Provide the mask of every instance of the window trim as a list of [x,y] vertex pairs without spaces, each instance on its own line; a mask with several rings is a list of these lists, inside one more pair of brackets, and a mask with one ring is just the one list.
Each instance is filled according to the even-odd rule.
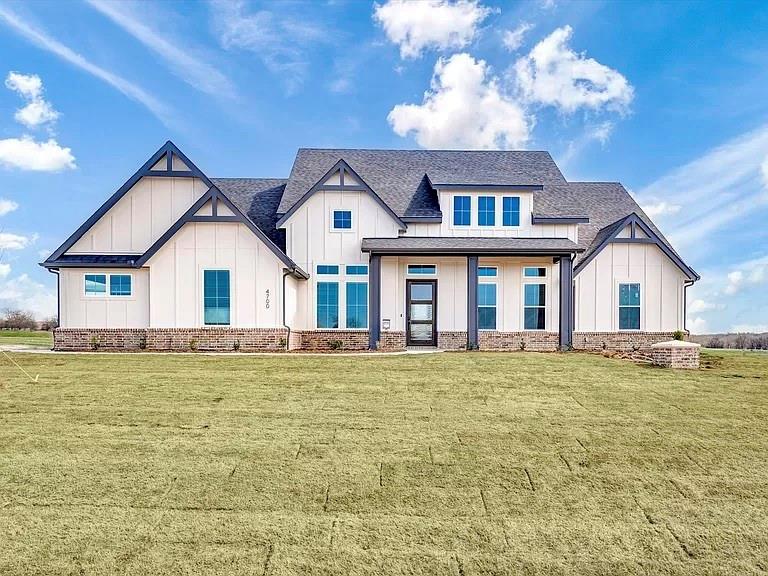
[[[616,323],[617,331],[622,332],[634,333],[643,331],[644,326],[642,310],[643,310],[643,303],[644,289],[642,281],[620,280],[616,280],[616,306],[615,304]],[[633,284],[637,284],[640,292],[639,305],[620,305],[620,296],[621,285],[631,285]],[[637,308],[639,311],[639,317],[638,328],[621,328],[621,316],[620,312],[621,308]]]
[[[109,298],[109,273],[88,272],[83,274],[83,280],[82,284],[84,297],[89,298]],[[87,292],[86,283],[86,276],[104,276],[105,280],[105,291],[97,293],[91,293]]]
[[[339,207],[332,207],[330,210],[330,231],[338,233],[349,233],[355,231],[355,219],[354,212],[351,208]],[[348,212],[350,215],[350,228],[337,228],[335,225],[335,214],[338,212]]]
[[[319,263],[315,265],[315,274],[318,276],[329,277],[337,277],[341,276],[341,265],[337,264],[329,264]],[[320,267],[336,267],[336,272],[320,272]]]
[[[497,222],[496,214],[497,210],[497,206],[495,201],[498,196],[492,195],[479,195],[477,205],[477,226],[480,228],[496,228],[497,226],[496,222]],[[494,206],[492,211],[484,210],[481,212],[485,215],[492,214],[493,221],[489,224],[487,223],[483,224],[480,220],[481,208],[481,200],[490,200]]]
[[[478,278],[481,280],[489,278],[495,279],[499,277],[498,270],[499,267],[496,265],[479,265],[478,268]],[[483,270],[494,270],[493,274],[481,274],[480,271]]]
[[[130,272],[84,272],[82,276],[82,297],[90,299],[115,299],[126,300],[135,298],[135,283],[134,274]],[[131,288],[131,293],[128,295],[114,295],[110,294],[111,276],[130,276]],[[88,293],[86,290],[85,276],[105,276],[105,291],[102,293]]]
[[[502,222],[501,224],[503,228],[519,228],[521,225],[521,206],[522,202],[520,196],[505,196],[500,197],[502,198]],[[507,212],[504,205],[509,198],[509,200],[516,199],[517,201],[517,224],[505,224],[505,215]],[[509,213],[514,214],[516,211],[509,211]]]
[[[369,297],[370,299],[369,291],[370,289],[368,280],[361,281],[353,280],[344,282],[344,311],[345,315],[344,322],[345,330],[368,330],[369,310]],[[364,285],[366,294],[365,301],[365,325],[361,327],[349,327],[349,292],[348,290],[350,285]],[[353,306],[361,307],[361,304],[356,304]]]
[[[478,283],[478,297],[477,312],[478,318],[477,320],[478,330],[494,332],[499,330],[499,284],[495,281],[487,281]],[[492,306],[480,304],[479,295],[479,285],[494,285],[495,300],[495,304]],[[494,308],[494,328],[482,328],[480,325],[480,308]]]
[[[550,270],[548,264],[533,264],[523,263],[520,270],[521,278],[521,312],[520,326],[522,331],[529,332],[546,332],[550,321],[549,304],[551,299]],[[525,299],[525,287],[528,285],[543,285],[545,292],[545,304],[542,306],[526,306]],[[544,309],[544,328],[525,328],[525,312],[527,308]],[[526,276],[524,271],[528,268],[543,268],[545,272],[545,276]]]
[[[110,297],[115,298],[124,299],[133,297],[134,286],[133,273],[110,273],[107,285],[107,292]],[[130,294],[111,294],[111,285],[113,276],[126,276],[130,278]]]
[[[200,323],[203,328],[214,328],[231,327],[235,326],[233,319],[235,315],[233,311],[233,302],[235,299],[233,293],[233,274],[231,269],[227,267],[220,267],[210,268],[202,267],[200,270],[200,276],[201,296],[200,300],[201,308],[201,321]],[[227,271],[229,274],[229,299],[230,303],[229,308],[229,324],[207,324],[205,321],[205,271]]]
[[[459,228],[468,228],[472,226],[472,196],[463,194],[456,194],[452,196],[452,226]],[[467,211],[462,210],[461,213],[468,212],[469,218],[468,223],[464,224],[460,224],[456,222],[456,200],[460,198],[464,198],[468,199],[469,203]]]
[[[522,275],[525,280],[537,281],[543,279],[549,279],[549,267],[546,265],[523,265],[522,270]],[[529,276],[525,273],[527,269],[544,269],[544,276]]]
[[[344,285],[347,284],[337,277],[332,279],[325,279],[315,282],[314,295],[314,322],[316,330],[342,330],[342,321],[341,314],[342,310],[341,299],[341,292],[340,285]],[[336,301],[337,323],[337,327],[319,327],[319,290],[320,284],[336,284]],[[346,306],[346,293],[345,298],[344,306]],[[344,323],[344,326],[346,323],[346,317]]]

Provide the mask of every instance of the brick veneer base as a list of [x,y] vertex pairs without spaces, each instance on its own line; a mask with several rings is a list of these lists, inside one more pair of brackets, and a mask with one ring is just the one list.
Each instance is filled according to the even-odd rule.
[[484,330],[479,332],[478,338],[480,350],[505,350],[509,351],[513,350],[542,351],[556,351],[559,346],[559,334],[555,332],[532,331],[514,332],[509,332],[487,331]]
[[352,351],[367,350],[369,346],[369,332],[366,330],[313,330],[309,331],[294,331],[300,341],[299,349],[325,351],[329,350]]
[[649,352],[652,344],[672,340],[673,332],[575,332],[573,336],[573,348],[577,350],[596,351],[601,351],[605,350],[626,352],[641,351]]
[[664,342],[655,344],[651,350],[651,358],[654,364],[660,366],[669,368],[698,369],[700,366],[700,345],[688,342],[673,342]]

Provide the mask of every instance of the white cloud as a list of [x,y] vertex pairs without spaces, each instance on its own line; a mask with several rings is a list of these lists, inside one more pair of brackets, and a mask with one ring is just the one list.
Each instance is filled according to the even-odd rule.
[[676,214],[680,211],[681,206],[676,204],[672,204],[666,201],[655,200],[653,203],[640,204],[643,210],[650,218],[654,218]]
[[[230,97],[235,96],[235,88],[227,76],[188,47],[181,47],[170,41],[167,26],[158,31],[147,24],[153,20],[147,18],[148,5],[125,2],[109,2],[102,0],[87,0],[92,7],[108,18],[148,48],[160,56],[170,70],[185,82],[197,90],[217,96]],[[174,15],[159,14],[157,18],[172,17]]]
[[768,332],[768,324],[738,324],[731,327],[730,331],[736,333],[761,333]]
[[504,30],[502,40],[505,47],[508,51],[513,52],[517,51],[523,45],[525,34],[535,26],[528,22],[522,22],[518,27],[513,30]]
[[389,0],[383,4],[375,3],[374,18],[382,27],[388,39],[400,47],[401,58],[418,58],[425,49],[432,48],[443,50],[463,48],[473,41],[482,22],[493,11],[474,0],[458,0],[454,2],[447,0]]
[[762,176],[763,178],[764,184],[768,189],[768,155],[765,160],[763,162],[761,168]]
[[45,142],[38,142],[27,136],[23,136],[19,138],[9,138],[0,140],[0,165],[12,168],[35,171],[56,171],[76,168],[75,159],[70,148],[61,146],[52,138]]
[[693,334],[705,334],[709,332],[708,323],[706,320],[700,317],[694,317],[687,320],[686,326],[689,331]]
[[27,247],[31,243],[32,239],[28,237],[10,233],[0,232],[0,250],[21,250]]
[[566,113],[572,113],[581,108],[596,110],[604,109],[622,112],[627,110],[634,96],[634,90],[625,77],[620,73],[583,54],[576,53],[568,44],[572,35],[572,27],[567,26],[557,29],[538,43],[527,56],[518,59],[514,65],[515,82],[520,93],[525,99],[533,103],[552,106]]
[[4,198],[0,198],[0,216],[3,216],[18,209],[19,205],[15,202]]
[[334,31],[315,24],[304,14],[294,14],[289,12],[287,3],[276,5],[278,9],[274,11],[264,10],[249,12],[246,5],[243,1],[212,0],[210,4],[212,13],[212,23],[214,31],[218,34],[221,46],[227,50],[242,49],[250,51],[259,57],[268,70],[279,76],[286,86],[288,93],[294,93],[302,86],[309,69],[309,51],[333,38]]
[[138,86],[119,76],[94,64],[62,43],[26,22],[6,6],[0,4],[0,19],[21,35],[39,47],[53,54],[110,85],[128,97],[138,102],[144,106],[166,125],[171,124],[172,113],[164,104]]
[[611,121],[606,121],[598,124],[586,127],[585,131],[577,138],[570,141],[564,153],[558,159],[558,163],[563,170],[567,169],[570,164],[593,142],[599,142],[601,146],[605,146],[612,134],[615,125]]
[[707,311],[715,310],[718,306],[714,303],[708,302],[702,299],[695,299],[689,303],[687,307],[687,312],[690,314],[698,314]]
[[57,304],[56,290],[32,280],[26,273],[14,278],[0,282],[0,310],[8,308],[30,311],[38,318],[48,317],[56,314]]
[[11,272],[11,268],[10,264],[4,263],[0,263],[0,278],[4,278],[8,276]]
[[26,75],[10,71],[5,81],[6,87],[16,92],[27,101],[27,105],[17,110],[14,117],[19,122],[30,128],[34,128],[46,124],[55,122],[60,115],[47,100],[43,99],[43,84],[39,76],[33,74]]
[[756,286],[768,283],[768,256],[755,259],[739,264],[732,271],[727,274],[727,283],[723,291],[729,295],[733,295],[750,286]]
[[425,93],[422,104],[399,104],[392,109],[387,118],[395,133],[402,136],[413,133],[418,144],[425,148],[507,149],[522,146],[529,137],[529,119],[518,104],[501,93],[497,78],[492,75],[484,60],[477,61],[468,54],[459,53],[446,60],[440,57],[435,67],[430,90]]

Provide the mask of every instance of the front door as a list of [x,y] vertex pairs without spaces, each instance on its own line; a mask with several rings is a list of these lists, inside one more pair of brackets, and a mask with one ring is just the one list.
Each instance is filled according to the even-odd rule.
[[437,330],[436,326],[437,310],[437,280],[406,280],[406,345],[411,346],[437,346]]

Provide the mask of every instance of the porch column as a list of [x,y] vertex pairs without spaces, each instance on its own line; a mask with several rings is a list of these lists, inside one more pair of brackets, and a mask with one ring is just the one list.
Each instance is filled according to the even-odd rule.
[[375,350],[380,339],[381,314],[380,310],[381,302],[381,256],[377,254],[371,254],[369,261],[369,315],[368,319],[369,329],[369,350]]
[[478,296],[478,256],[467,256],[467,350],[473,350],[478,348],[478,312],[477,308]]
[[559,322],[559,344],[562,351],[571,350],[573,342],[573,313],[574,309],[573,296],[573,265],[570,256],[560,258],[560,299]]

